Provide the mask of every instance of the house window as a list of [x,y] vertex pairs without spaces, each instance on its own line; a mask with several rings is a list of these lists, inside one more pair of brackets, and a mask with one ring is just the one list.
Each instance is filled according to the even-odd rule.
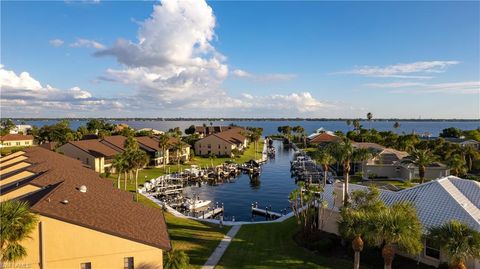
[[91,262],[84,262],[86,263],[81,263],[81,269],[91,269]]
[[210,149],[211,148],[211,144],[208,144],[208,148]]
[[21,142],[16,142],[16,145],[19,146],[21,145]]
[[440,259],[440,249],[439,245],[432,241],[431,239],[427,238],[425,242],[425,256],[436,259]]
[[28,145],[30,144],[29,141],[26,141],[25,144]]
[[124,260],[124,269],[134,269],[134,258],[132,257],[125,257]]

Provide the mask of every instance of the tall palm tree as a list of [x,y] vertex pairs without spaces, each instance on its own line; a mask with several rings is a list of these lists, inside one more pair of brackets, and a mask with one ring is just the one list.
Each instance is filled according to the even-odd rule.
[[363,174],[363,162],[368,160],[373,157],[373,154],[371,150],[367,148],[355,148],[353,154],[353,161],[360,162],[362,163],[361,167],[361,171]]
[[179,172],[180,169],[180,151],[182,150],[183,146],[181,141],[179,140],[173,145],[172,149],[175,151],[175,155],[177,163],[177,168]]
[[335,162],[335,160],[328,150],[323,148],[318,150],[314,153],[314,159],[322,165],[323,173],[324,173],[323,178],[323,186],[327,185],[327,181],[329,166]]
[[433,163],[435,159],[434,155],[428,150],[426,150],[414,149],[410,155],[402,160],[402,163],[411,164],[412,164],[418,167],[419,171],[419,175],[421,183],[424,183],[425,174],[426,170],[426,167]]
[[190,266],[189,258],[187,254],[183,251],[176,250],[172,250],[167,253],[166,261],[165,262],[164,269],[188,269]]
[[349,194],[349,175],[351,168],[350,164],[352,160],[353,156],[354,148],[349,140],[345,140],[345,141],[334,143],[330,145],[328,149],[331,155],[335,158],[336,162],[343,166],[344,186],[344,195],[345,193],[344,202],[344,206],[348,206]]
[[38,222],[38,217],[30,211],[28,203],[19,201],[8,200],[0,203],[0,260],[3,262],[14,262],[21,259],[27,255],[25,247],[20,244],[21,241],[29,237],[29,235],[35,228]]
[[470,228],[469,226],[456,220],[451,220],[451,221],[440,226],[432,228],[429,231],[428,237],[438,244],[445,253],[449,261],[449,268],[454,269],[466,269],[465,262],[468,258],[480,258],[480,232]]
[[258,140],[260,139],[262,131],[260,128],[254,128],[250,130],[249,138],[254,144],[254,157],[256,161],[257,159],[257,148]]
[[362,211],[355,211],[345,207],[341,209],[340,215],[341,217],[338,223],[338,227],[339,231],[342,237],[347,238],[352,240],[352,247],[354,251],[354,269],[359,269],[360,265],[360,253],[363,249],[364,245],[364,242],[362,238],[368,232],[370,219],[370,215],[366,212]]
[[460,154],[453,154],[455,155],[450,155],[447,160],[447,163],[451,170],[451,173],[456,176],[460,176],[466,174],[467,170],[466,162],[465,161]]
[[362,126],[359,120],[357,119],[353,120],[353,123],[352,123],[354,127],[354,129],[356,132],[358,134],[362,128]]
[[391,269],[396,250],[397,247],[406,252],[413,255],[418,254],[423,249],[422,238],[422,226],[417,216],[415,208],[409,203],[401,202],[393,205],[372,215],[374,216],[370,222],[371,232],[365,237],[366,241],[382,248],[382,255],[384,259],[384,269]]
[[123,172],[126,165],[126,161],[123,154],[116,154],[112,162],[112,165],[117,173],[117,188],[119,189],[121,188],[120,184],[121,180],[121,175]]
[[361,190],[352,192],[352,201],[350,207],[343,207],[340,212],[339,229],[340,234],[344,237],[352,240],[352,247],[355,253],[354,260],[354,269],[358,269],[360,262],[360,253],[363,249],[364,242],[363,237],[372,238],[373,234],[371,223],[373,222],[374,214],[386,209],[384,202],[380,198],[380,191],[376,188],[370,188],[369,191],[365,191]]
[[169,144],[169,139],[171,138],[167,135],[165,134],[161,134],[158,136],[159,146],[162,150],[163,158],[163,166],[166,173],[166,161],[167,163],[166,156],[167,148]]
[[132,166],[135,171],[135,192],[136,192],[135,196],[135,200],[138,201],[138,176],[139,170],[148,164],[149,160],[148,155],[142,150],[138,150],[131,152],[132,156],[131,160],[132,162]]
[[468,145],[464,147],[462,152],[469,171],[471,172],[474,161],[479,160],[480,158],[480,151],[478,150],[474,147],[470,145]]
[[367,115],[367,120],[368,120],[370,124],[370,129],[371,127],[371,121],[373,117],[373,114],[370,112],[368,112]]

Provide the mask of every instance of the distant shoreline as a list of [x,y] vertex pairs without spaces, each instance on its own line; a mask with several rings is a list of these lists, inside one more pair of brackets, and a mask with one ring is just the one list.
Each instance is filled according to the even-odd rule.
[[[99,119],[111,121],[340,121],[355,120],[368,121],[367,119],[361,118],[101,118],[103,117],[97,118],[89,117],[91,118],[9,118],[15,121],[56,121],[61,120],[78,121],[82,121],[94,119]],[[406,122],[404,121],[415,122],[461,122],[480,121],[480,119],[412,119],[382,118],[372,119],[372,121],[384,121],[388,122],[393,121]],[[3,120],[8,118],[0,118],[2,120]]]

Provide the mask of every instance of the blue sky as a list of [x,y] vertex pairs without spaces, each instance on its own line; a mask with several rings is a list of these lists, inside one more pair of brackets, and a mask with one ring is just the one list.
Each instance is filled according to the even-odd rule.
[[1,2],[1,55],[2,117],[122,116],[133,117],[205,117],[364,117],[369,111],[379,118],[480,118],[480,108],[480,2],[274,2],[190,1],[135,2],[104,1],[94,2]]

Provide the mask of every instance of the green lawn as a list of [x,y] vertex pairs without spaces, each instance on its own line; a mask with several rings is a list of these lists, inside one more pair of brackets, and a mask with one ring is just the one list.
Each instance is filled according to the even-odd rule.
[[225,233],[227,233],[230,227],[219,228],[218,225],[208,224],[197,221],[175,217],[173,215],[166,213],[165,216],[171,241],[174,249],[184,250],[190,259],[190,262],[193,268],[201,268],[214,250],[219,244]]
[[316,269],[333,268],[338,269],[347,268],[349,269],[353,267],[353,263],[347,260],[331,257],[320,256],[298,246],[293,239],[293,236],[297,230],[296,218],[291,218],[283,223],[243,225],[222,258],[219,264],[216,268],[221,269],[248,268],[262,269],[271,268],[289,268]]

